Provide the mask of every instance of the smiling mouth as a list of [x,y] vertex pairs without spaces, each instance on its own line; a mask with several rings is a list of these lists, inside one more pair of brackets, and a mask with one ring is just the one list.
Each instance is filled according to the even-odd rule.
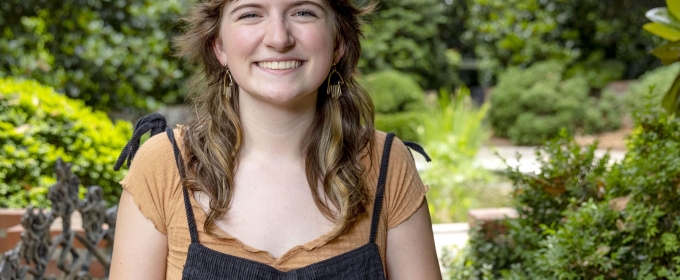
[[259,67],[267,69],[278,70],[284,70],[297,68],[304,64],[304,62],[302,61],[290,60],[292,61],[286,61],[262,62],[258,62],[256,63]]

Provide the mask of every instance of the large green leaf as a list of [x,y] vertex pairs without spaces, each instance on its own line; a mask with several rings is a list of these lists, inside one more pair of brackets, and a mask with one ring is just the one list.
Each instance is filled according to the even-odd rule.
[[646,13],[646,16],[650,21],[665,24],[675,28],[680,29],[680,21],[669,12],[668,8],[663,7],[659,8],[655,8],[650,10]]
[[655,22],[651,22],[643,25],[643,29],[651,33],[669,41],[675,42],[680,40],[680,30],[675,29],[664,24]]
[[669,42],[671,43],[666,43],[658,47],[651,51],[651,54],[658,58],[662,61],[664,65],[668,65],[675,62],[680,61],[680,42]]
[[663,108],[667,110],[670,113],[678,113],[680,110],[680,75],[678,75],[675,80],[673,84],[669,90],[663,98],[662,103]]
[[667,6],[670,11],[670,12],[676,19],[680,19],[680,1],[676,0],[666,0],[666,2]]

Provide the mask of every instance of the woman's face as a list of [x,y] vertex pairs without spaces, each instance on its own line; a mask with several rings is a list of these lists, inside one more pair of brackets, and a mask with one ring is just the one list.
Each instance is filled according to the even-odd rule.
[[315,96],[318,88],[325,80],[333,63],[338,61],[343,53],[343,47],[336,44],[336,36],[333,11],[325,0],[236,0],[228,3],[224,8],[220,30],[220,37],[215,44],[215,53],[222,65],[227,64],[236,82],[240,88],[240,94],[248,94],[257,99],[283,104],[293,102],[302,98]]

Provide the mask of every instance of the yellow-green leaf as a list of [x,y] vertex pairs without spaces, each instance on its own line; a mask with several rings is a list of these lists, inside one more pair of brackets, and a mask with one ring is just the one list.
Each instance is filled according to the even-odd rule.
[[680,61],[680,42],[670,42],[662,45],[658,47],[651,51],[651,54],[660,59],[666,65],[679,61]]
[[667,112],[672,113],[676,113],[680,111],[680,75],[674,80],[673,84],[669,90],[663,98],[662,103],[663,108],[667,110]]
[[680,19],[680,1],[678,0],[666,0],[666,3],[668,8],[671,13],[676,19]]
[[680,30],[678,30],[663,24],[654,22],[643,25],[643,29],[651,33],[669,41],[675,42],[680,40]]
[[680,29],[680,21],[670,13],[669,9],[665,7],[661,7],[659,8],[655,8],[648,11],[645,15],[650,21],[660,23],[676,29]]

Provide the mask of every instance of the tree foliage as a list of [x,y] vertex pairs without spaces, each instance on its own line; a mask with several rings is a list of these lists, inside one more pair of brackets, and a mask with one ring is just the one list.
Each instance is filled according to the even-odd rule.
[[[653,38],[636,27],[645,24],[644,11],[652,7],[663,5],[663,0],[637,1],[633,0],[468,0],[469,14],[467,18],[465,36],[468,44],[474,46],[477,57],[481,59],[481,67],[485,70],[484,81],[488,84],[492,83],[495,76],[508,66],[526,67],[538,61],[556,59],[572,64],[589,79],[590,85],[603,85],[597,79],[608,78],[597,75],[601,72],[611,71],[610,75],[615,79],[622,76],[630,78],[636,77],[655,65],[655,61],[645,54],[655,45]],[[619,73],[612,71],[612,65],[620,69]]]
[[362,41],[362,57],[359,65],[361,70],[366,73],[392,69],[412,74],[421,87],[430,89],[436,88],[455,80],[453,69],[446,57],[446,45],[441,38],[440,29],[446,29],[447,17],[445,4],[439,0],[386,0],[380,2],[380,7],[365,25],[363,30],[365,37]]
[[14,76],[34,79],[72,97],[84,100],[86,104],[100,110],[118,110],[133,108],[140,110],[155,107],[157,102],[173,103],[181,101],[180,89],[183,79],[186,75],[177,58],[171,57],[171,37],[175,34],[177,20],[183,8],[182,0],[155,1],[149,0],[38,0],[34,1],[8,0],[0,4],[0,33],[0,76]]

